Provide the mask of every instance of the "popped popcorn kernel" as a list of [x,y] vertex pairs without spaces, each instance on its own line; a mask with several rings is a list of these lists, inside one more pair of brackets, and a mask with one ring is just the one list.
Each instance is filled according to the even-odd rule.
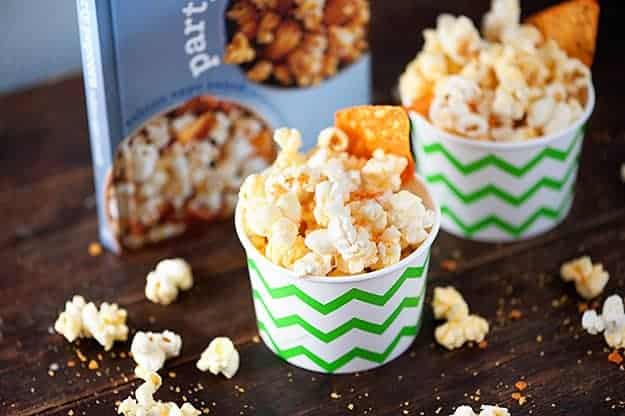
[[135,391],[135,398],[129,397],[118,404],[117,413],[126,416],[146,416],[150,415],[167,416],[198,416],[202,413],[193,407],[190,403],[185,402],[181,407],[172,402],[164,402],[154,399],[154,395],[160,387],[162,383],[161,377],[155,372],[149,371],[141,367],[137,367],[135,371],[136,376],[145,382]]
[[450,286],[444,288],[438,287],[434,289],[434,298],[432,304],[434,311],[434,315],[436,319],[443,319],[448,321],[438,326],[435,330],[435,339],[441,345],[450,350],[458,348],[470,341],[479,343],[484,341],[485,337],[489,330],[489,325],[487,321],[480,316],[469,314],[469,310],[468,306],[459,292],[454,288]]
[[193,278],[190,266],[184,259],[178,258],[173,259],[166,259],[159,262],[154,270],[148,274],[145,290],[146,297],[152,302],[167,305],[173,302],[177,297],[180,290],[189,290],[193,285]]
[[475,315],[471,315],[459,321],[449,321],[439,326],[435,330],[435,340],[441,345],[450,350],[458,348],[470,341],[477,342],[483,341],[489,330],[489,323],[484,319]]
[[459,406],[451,416],[510,416],[508,409],[497,406],[486,405],[482,405],[479,414],[475,413],[471,407],[466,405],[462,405],[464,406]]
[[143,368],[149,371],[156,372],[162,368],[167,359],[179,356],[182,345],[182,340],[180,336],[173,332],[167,330],[160,333],[138,331],[133,338],[131,345],[131,351],[134,359],[138,366]]
[[217,337],[211,341],[207,348],[203,351],[199,360],[196,365],[200,371],[209,371],[215,375],[222,374],[229,379],[235,375],[239,367],[239,354],[231,340],[225,337]]
[[582,326],[590,335],[596,335],[603,332],[606,343],[611,347],[616,349],[625,348],[625,309],[622,298],[618,295],[610,295],[604,302],[601,315],[597,314],[596,310],[586,310],[582,317]]
[[562,279],[566,282],[574,282],[578,294],[585,299],[591,299],[601,294],[609,279],[609,273],[603,269],[602,263],[593,264],[589,256],[584,256],[565,263],[561,266],[560,272]]
[[432,304],[435,319],[450,320],[461,320],[465,318],[469,315],[469,309],[467,303],[459,292],[452,286],[446,287],[436,287],[434,290],[434,296]]
[[111,349],[115,341],[123,341],[127,340],[128,330],[126,323],[127,312],[116,304],[102,303],[99,309],[91,302],[87,303],[83,297],[76,295],[70,301],[66,302],[65,309],[59,316],[54,326],[55,330],[66,338],[69,342],[73,342],[79,338],[94,338],[107,351]]

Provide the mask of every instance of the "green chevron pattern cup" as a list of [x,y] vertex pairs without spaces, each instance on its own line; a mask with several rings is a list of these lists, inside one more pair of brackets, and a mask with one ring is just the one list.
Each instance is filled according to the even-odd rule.
[[438,232],[440,221],[440,212],[422,180],[417,177],[418,193],[424,200],[424,204],[436,212],[436,221],[428,237],[417,250],[395,265],[375,272],[345,277],[297,277],[289,270],[276,266],[267,259],[253,246],[244,232],[239,208],[234,215],[237,233],[246,252],[253,299],[260,336],[269,349],[289,363],[302,368],[323,373],[351,373],[375,368],[391,361],[407,349],[412,343],[419,331],[425,294],[426,280],[431,246]]
[[566,218],[572,204],[580,154],[584,135],[585,125],[593,110],[595,99],[593,87],[589,86],[588,102],[582,117],[567,129],[557,134],[529,140],[524,142],[498,143],[473,140],[453,135],[440,130],[419,114],[411,112],[413,149],[416,154],[417,170],[425,179],[441,209],[441,226],[446,232],[469,239],[492,242],[507,242],[527,239],[550,230]]

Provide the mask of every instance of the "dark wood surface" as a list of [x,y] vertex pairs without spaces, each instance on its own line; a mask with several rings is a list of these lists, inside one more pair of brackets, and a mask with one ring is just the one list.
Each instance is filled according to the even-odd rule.
[[[603,263],[612,276],[606,292],[625,294],[625,185],[620,181],[619,166],[625,159],[624,97],[622,45],[612,36],[619,26],[618,2],[605,2],[601,22],[599,51],[593,71],[598,99],[585,142],[575,202],[570,217],[555,231],[519,244],[493,245],[463,241],[442,232],[435,245],[428,293],[436,285],[454,284],[464,293],[473,310],[489,319],[492,324],[486,349],[465,348],[449,353],[433,343],[434,324],[430,308],[426,308],[422,332],[408,352],[385,367],[364,373],[340,376],[317,375],[285,364],[258,342],[244,257],[230,222],[219,224],[201,238],[187,238],[119,258],[107,252],[95,258],[86,253],[89,243],[96,240],[96,219],[82,82],[79,78],[61,80],[0,98],[0,265],[0,415],[114,415],[116,402],[128,396],[138,385],[132,375],[133,361],[125,355],[130,345],[116,344],[114,357],[89,340],[73,346],[50,330],[65,300],[78,293],[96,301],[116,301],[129,310],[129,327],[150,330],[172,329],[183,335],[183,355],[167,363],[159,398],[182,401],[183,395],[197,407],[219,415],[449,414],[460,404],[498,403],[510,408],[513,415],[625,415],[625,369],[609,362],[602,337],[586,335],[580,328],[579,298],[572,287],[560,281],[558,271],[561,262],[584,253]],[[452,1],[374,1],[373,47],[375,100],[389,103],[398,74],[421,45],[420,28],[433,25],[436,15],[445,11],[478,17],[487,9],[487,2]],[[173,255],[187,258],[195,270],[196,286],[168,308],[149,303],[142,295],[146,274],[159,259]],[[210,339],[219,335],[231,336],[241,353],[241,371],[231,380],[197,372],[194,363]],[[511,398],[516,380],[526,379],[528,401],[522,407]],[[455,274],[441,270],[439,262],[457,256],[459,267]],[[78,358],[76,350],[99,363],[99,370],[90,370]],[[523,2],[529,11],[539,9],[545,1]],[[507,316],[511,309],[522,310],[522,319],[510,320]],[[59,365],[58,371],[49,374],[50,365]],[[341,395],[337,400],[330,397],[332,391]]]

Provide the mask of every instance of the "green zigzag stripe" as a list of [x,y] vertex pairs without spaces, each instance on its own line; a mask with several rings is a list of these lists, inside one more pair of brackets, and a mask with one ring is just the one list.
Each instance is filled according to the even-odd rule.
[[576,168],[578,159],[576,158],[574,163],[570,165],[562,179],[556,179],[548,177],[543,177],[521,194],[516,196],[492,184],[490,184],[471,193],[464,193],[457,187],[442,173],[438,173],[426,176],[426,180],[430,183],[443,183],[458,199],[467,204],[470,204],[492,195],[507,203],[512,206],[517,207],[522,205],[542,188],[546,188],[560,191],[569,180]]
[[572,199],[572,192],[569,191],[559,206],[555,209],[544,207],[540,207],[533,213],[522,223],[518,226],[510,223],[500,218],[496,215],[490,215],[472,224],[465,224],[460,217],[453,210],[446,206],[441,206],[441,213],[451,219],[462,231],[466,236],[470,236],[481,231],[490,226],[494,226],[514,237],[520,236],[538,219],[542,217],[554,220],[560,219],[563,214],[563,209]]
[[524,165],[519,167],[512,164],[503,159],[491,154],[475,161],[465,164],[460,161],[441,143],[437,142],[421,146],[422,151],[428,154],[441,153],[459,172],[465,176],[481,170],[491,166],[495,167],[512,176],[521,177],[531,170],[544,159],[547,158],[562,162],[566,160],[584,134],[585,126],[583,126],[577,133],[575,137],[571,142],[567,149],[563,150],[547,147],[530,160]]
[[319,329],[300,316],[295,314],[280,318],[275,317],[271,312],[258,291],[253,290],[253,298],[259,301],[276,328],[283,328],[293,326],[299,326],[313,336],[323,342],[329,343],[339,338],[353,329],[358,329],[370,333],[379,335],[385,333],[405,308],[415,308],[419,306],[425,289],[425,284],[421,293],[418,297],[406,297],[402,301],[383,323],[379,324],[357,318],[353,318],[343,324],[328,332],[325,332]]
[[429,253],[422,266],[416,267],[407,267],[400,277],[385,294],[380,294],[372,293],[360,289],[354,288],[326,303],[320,302],[303,291],[295,285],[286,285],[281,287],[271,288],[263,276],[252,258],[248,258],[248,264],[251,270],[256,272],[265,289],[272,299],[278,299],[294,296],[313,309],[324,315],[330,314],[353,300],[357,300],[371,305],[382,306],[386,304],[406,281],[408,279],[416,279],[422,277],[429,261]]
[[416,326],[404,326],[401,330],[384,351],[380,352],[371,351],[360,347],[356,347],[334,361],[326,361],[304,346],[300,345],[286,349],[282,349],[278,346],[263,322],[257,321],[259,330],[267,335],[275,353],[282,358],[286,360],[302,355],[304,355],[318,366],[329,373],[333,373],[354,359],[359,358],[381,364],[391,355],[403,336],[416,336],[420,330],[421,320],[420,318]]

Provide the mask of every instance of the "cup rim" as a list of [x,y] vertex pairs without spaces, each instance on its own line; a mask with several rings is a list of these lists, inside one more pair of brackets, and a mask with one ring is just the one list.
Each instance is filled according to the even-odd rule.
[[243,228],[240,203],[237,203],[234,216],[236,233],[246,253],[254,253],[264,267],[270,268],[273,271],[296,282],[300,281],[322,283],[353,283],[373,279],[392,272],[404,267],[414,259],[430,249],[440,230],[441,214],[439,205],[433,197],[431,192],[425,181],[421,176],[415,173],[415,179],[423,190],[425,191],[425,195],[418,195],[424,202],[424,204],[435,212],[435,221],[426,239],[420,244],[418,248],[395,264],[372,272],[343,276],[332,277],[328,276],[297,276],[290,270],[274,264],[256,249],[249,239]]
[[573,123],[565,129],[548,135],[545,135],[523,141],[513,142],[490,141],[473,139],[448,132],[431,123],[427,118],[412,110],[407,110],[412,118],[417,118],[430,128],[436,131],[442,138],[471,147],[483,148],[491,150],[523,150],[534,147],[544,146],[554,141],[579,129],[581,125],[585,124],[592,114],[595,104],[595,90],[592,81],[588,81],[588,98],[582,115]]

